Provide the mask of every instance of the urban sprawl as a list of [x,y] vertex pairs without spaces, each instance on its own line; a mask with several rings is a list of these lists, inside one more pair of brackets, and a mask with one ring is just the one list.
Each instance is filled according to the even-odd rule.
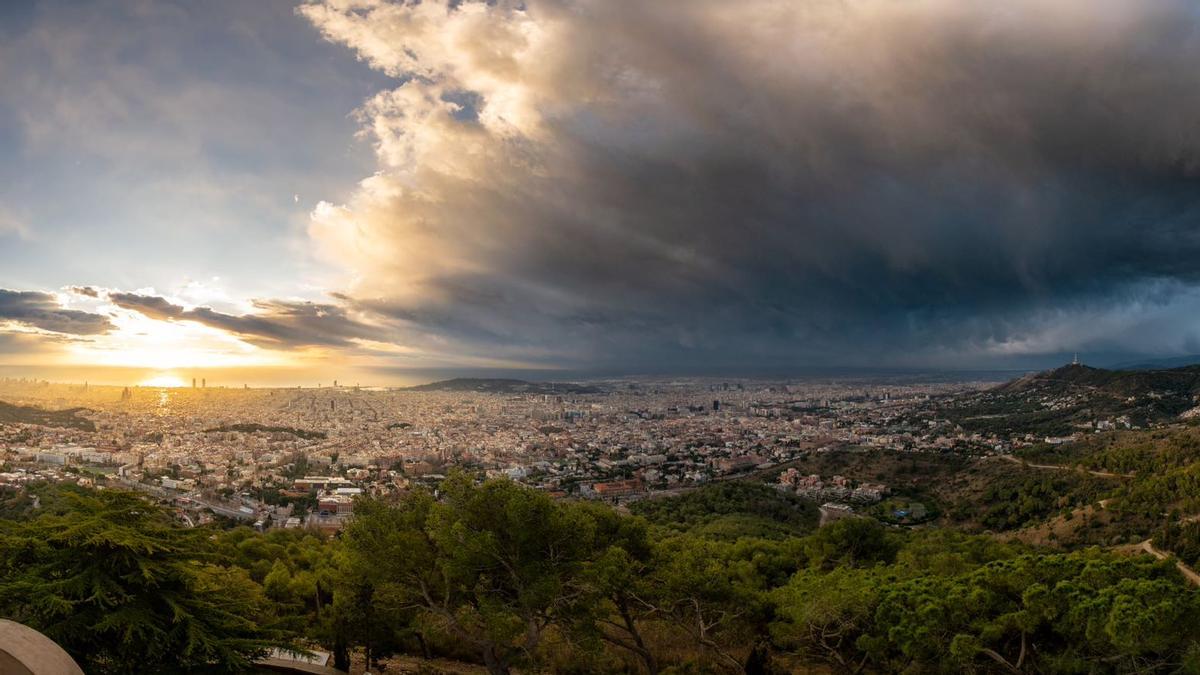
[[355,495],[380,495],[435,484],[456,468],[510,478],[560,497],[622,502],[684,492],[706,483],[756,476],[845,512],[883,498],[890,490],[886,484],[852,482],[841,476],[805,475],[788,465],[809,454],[849,449],[944,453],[997,454],[1042,439],[970,435],[938,415],[932,401],[990,385],[982,382],[904,384],[855,381],[762,382],[615,380],[574,388],[588,393],[545,393],[340,387],[269,389],[211,387],[166,388],[69,385],[18,379],[0,380],[0,401],[58,411],[70,425],[0,420],[0,486],[45,481],[137,489],[173,504],[180,520],[192,526],[224,517],[260,527],[338,529],[353,511]]

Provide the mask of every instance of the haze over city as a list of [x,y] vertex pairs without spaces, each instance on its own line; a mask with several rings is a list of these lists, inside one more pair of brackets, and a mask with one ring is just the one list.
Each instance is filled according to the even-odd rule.
[[793,372],[814,367],[975,370],[1040,368],[1067,361],[1074,352],[1107,364],[1200,353],[1197,214],[1200,12],[1194,2],[881,0],[626,2],[154,1],[10,1],[0,13],[0,374],[65,381],[254,384],[408,384],[446,373],[664,373]]

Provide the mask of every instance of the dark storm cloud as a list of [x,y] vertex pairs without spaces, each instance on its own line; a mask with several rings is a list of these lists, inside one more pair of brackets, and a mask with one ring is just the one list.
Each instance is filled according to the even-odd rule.
[[161,321],[190,321],[228,332],[257,345],[268,348],[315,346],[346,347],[355,339],[379,339],[378,329],[358,321],[350,316],[344,307],[307,302],[255,301],[256,314],[236,315],[219,312],[207,307],[186,308],[171,302],[163,297],[111,291],[107,297],[115,306],[138,312],[149,318]]
[[1193,309],[1200,269],[1200,11],[1191,0],[1051,0],[775,1],[663,3],[605,0],[475,3],[376,3],[355,10],[333,0],[301,8],[322,31],[389,75],[419,75],[367,103],[362,117],[378,141],[381,169],[344,208],[324,205],[313,216],[316,239],[362,277],[352,302],[469,346],[577,363],[925,362],[1048,353],[1095,344],[1115,349],[1185,350],[1198,333]]
[[10,322],[56,333],[76,335],[93,335],[107,333],[114,328],[108,317],[98,314],[62,308],[53,294],[36,291],[21,291],[0,289],[0,322]]

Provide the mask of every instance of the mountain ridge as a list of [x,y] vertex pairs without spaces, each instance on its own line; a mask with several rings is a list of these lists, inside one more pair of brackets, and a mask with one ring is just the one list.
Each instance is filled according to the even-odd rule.
[[1104,420],[1109,427],[1142,428],[1179,420],[1200,403],[1200,366],[1155,370],[1111,370],[1078,364],[1070,364],[1059,368],[1023,376],[989,389],[948,401],[943,410],[947,416],[967,430],[1011,433],[1015,432],[1059,436],[1095,426]]

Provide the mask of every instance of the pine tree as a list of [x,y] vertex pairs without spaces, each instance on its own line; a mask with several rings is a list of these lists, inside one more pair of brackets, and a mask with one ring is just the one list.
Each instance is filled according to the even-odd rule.
[[207,531],[179,528],[165,510],[130,492],[105,491],[85,494],[67,493],[62,512],[48,513],[28,522],[6,522],[0,530],[0,614],[38,629],[60,644],[90,673],[133,673],[235,672],[246,668],[271,646],[286,644],[282,634],[269,627],[271,613],[259,587],[241,569],[220,567],[209,562]]

